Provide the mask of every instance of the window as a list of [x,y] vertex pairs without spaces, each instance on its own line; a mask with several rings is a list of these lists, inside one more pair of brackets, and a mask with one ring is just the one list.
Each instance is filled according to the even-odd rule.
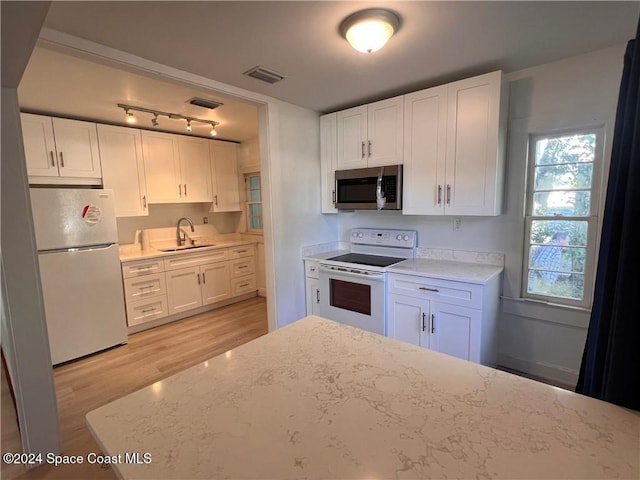
[[262,202],[261,193],[260,176],[259,172],[245,175],[247,225],[248,231],[258,232],[262,232],[263,228]]
[[529,168],[525,226],[525,244],[523,278],[523,296],[573,306],[590,307],[593,281],[595,270],[595,248],[603,140],[603,128],[546,135],[535,135],[530,138]]

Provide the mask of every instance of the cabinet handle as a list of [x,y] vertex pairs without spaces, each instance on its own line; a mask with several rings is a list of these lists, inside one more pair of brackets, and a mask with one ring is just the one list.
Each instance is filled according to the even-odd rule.
[[218,203],[218,196],[216,195],[214,195],[214,203],[217,207]]
[[247,252],[247,250],[239,250],[235,253],[240,254],[248,253]]
[[320,293],[319,289],[316,289],[316,303],[319,304],[320,302]]
[[335,206],[336,200],[336,191],[334,190],[332,190],[332,202]]
[[187,184],[184,184],[184,194],[186,198],[187,195]]
[[246,283],[241,285],[238,287],[241,288],[246,287],[250,284]]
[[365,143],[366,142],[362,141],[361,146],[362,158],[366,157],[365,156]]
[[179,189],[179,197],[182,197],[182,185],[180,184],[178,185]]
[[440,290],[431,288],[423,287],[419,287],[419,290],[425,291],[436,292],[440,292],[438,291]]
[[422,315],[422,331],[424,332],[426,329],[426,313],[423,312]]
[[64,167],[64,162],[63,153],[61,152],[59,153],[60,157],[60,165],[63,169]]
[[199,272],[197,275],[197,282],[199,286],[201,283],[200,274]]
[[435,331],[434,320],[435,322],[435,314],[431,314],[431,333],[433,334]]
[[146,313],[155,311],[155,307],[154,309],[153,307],[148,309],[143,309],[141,312],[141,313],[146,314]]
[[203,284],[206,284],[206,274],[203,272],[202,274]]
[[371,145],[372,147],[372,143],[369,139],[368,144],[368,156],[370,157],[372,154],[372,150]]
[[440,185],[438,185],[437,190],[437,205],[441,205],[442,199],[442,186]]
[[446,201],[447,205],[450,205],[451,201],[451,187],[448,183],[446,187],[447,191],[446,196]]
[[310,267],[310,271],[313,272],[317,271],[316,270],[316,267]]
[[50,151],[51,161],[52,167],[56,167],[55,166],[54,152]]
[[248,268],[248,265],[241,265],[243,266],[239,266],[236,268],[241,269]]
[[145,208],[146,210],[147,206],[146,196],[145,194],[142,198],[143,202],[143,208]]

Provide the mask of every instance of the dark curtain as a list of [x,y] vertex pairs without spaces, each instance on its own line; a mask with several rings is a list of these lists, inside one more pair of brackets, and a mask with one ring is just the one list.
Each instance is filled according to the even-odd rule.
[[640,21],[635,39],[629,42],[626,51],[616,117],[611,161],[592,311],[576,392],[597,398],[629,408],[640,411],[640,100],[639,96],[640,76]]

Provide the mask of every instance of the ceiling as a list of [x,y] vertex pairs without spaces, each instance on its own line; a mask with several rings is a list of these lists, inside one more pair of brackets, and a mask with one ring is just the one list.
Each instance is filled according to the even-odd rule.
[[[320,112],[328,112],[494,70],[509,72],[626,42],[634,36],[640,10],[640,2],[482,2],[365,2],[297,1],[238,1],[110,2],[53,2],[44,26],[214,80],[279,99]],[[114,103],[127,103],[220,121],[220,137],[241,141],[257,131],[255,107],[232,98],[179,85],[138,73],[118,71],[111,66],[90,64],[49,49],[38,49],[29,65],[18,93],[23,107],[77,116],[81,113],[62,112],[73,102],[84,116],[121,123],[123,116]],[[351,13],[369,7],[387,7],[401,16],[401,28],[383,49],[370,55],[354,51],[338,32],[339,23]],[[242,73],[259,64],[283,74],[286,78],[273,86],[248,77]],[[192,93],[226,103],[212,112],[184,104]]]

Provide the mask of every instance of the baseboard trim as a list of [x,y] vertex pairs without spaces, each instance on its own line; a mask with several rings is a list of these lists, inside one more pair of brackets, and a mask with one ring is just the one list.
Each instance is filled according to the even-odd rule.
[[537,362],[502,354],[498,358],[498,368],[504,367],[507,370],[512,370],[517,373],[527,377],[573,391],[578,379],[579,372],[565,367],[544,362]]

